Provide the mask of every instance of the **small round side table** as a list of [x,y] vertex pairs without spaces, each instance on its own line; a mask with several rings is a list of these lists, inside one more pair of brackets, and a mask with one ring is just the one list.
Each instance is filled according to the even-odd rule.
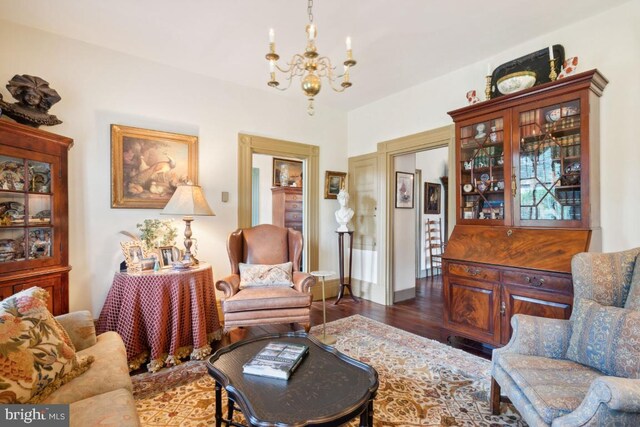
[[321,277],[322,290],[323,312],[323,332],[322,336],[317,338],[324,344],[331,345],[336,343],[337,340],[335,336],[329,335],[326,334],[326,315],[325,292],[325,278],[335,275],[335,272],[331,271],[313,271],[309,273],[316,277]]

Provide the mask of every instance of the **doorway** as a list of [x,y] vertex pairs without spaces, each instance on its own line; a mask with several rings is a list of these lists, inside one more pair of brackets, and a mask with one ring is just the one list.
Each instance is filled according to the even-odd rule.
[[[304,236],[303,259],[303,265],[306,271],[318,270],[318,230],[319,200],[319,147],[312,145],[293,142],[246,134],[239,134],[238,149],[238,228],[250,228],[254,221],[253,178],[254,154],[294,160],[302,162],[302,179],[301,184],[303,191],[302,231]],[[271,175],[268,180],[273,180]]]
[[[403,210],[395,208],[396,190],[396,159],[408,154],[416,155],[416,153],[439,148],[447,149],[448,164],[452,165],[454,161],[454,126],[447,126],[388,141],[378,144],[378,158],[379,174],[381,178],[379,197],[379,204],[386,207],[380,210],[378,241],[378,282],[385,285],[385,304],[391,306],[394,302],[396,289],[395,288],[396,280],[400,283],[412,283],[413,291],[406,291],[398,297],[402,298],[415,290],[415,251],[417,239],[415,237],[409,241],[400,242],[396,245],[396,232],[395,221],[396,213]],[[409,269],[408,278],[396,277],[397,272],[401,274],[405,273],[404,269],[397,269],[395,260],[400,257],[410,258],[412,265]],[[454,198],[449,198],[448,220],[449,232],[451,231],[455,222],[454,208],[451,204]],[[409,225],[415,235],[416,215],[413,211]],[[455,188],[455,176],[451,175],[448,180],[449,188]],[[406,255],[403,250],[406,246],[410,246],[410,251]],[[402,167],[411,167],[411,163],[405,163]],[[401,253],[396,253],[396,248],[401,248]],[[415,160],[414,167],[411,173],[415,174]],[[401,285],[398,290],[404,291]],[[414,185],[414,193],[418,192]]]
[[[443,205],[441,177],[447,175],[449,150],[447,146],[394,155],[393,164],[394,188],[392,229],[393,233],[393,261],[391,267],[393,271],[393,303],[415,298],[416,294],[416,280],[440,272],[433,262],[441,252],[436,250],[436,244],[440,243],[440,228],[446,209]],[[408,201],[403,202],[402,197]]]

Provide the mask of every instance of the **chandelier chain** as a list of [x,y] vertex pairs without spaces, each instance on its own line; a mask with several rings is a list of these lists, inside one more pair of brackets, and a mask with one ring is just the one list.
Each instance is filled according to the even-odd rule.
[[308,0],[308,12],[309,22],[312,23],[313,23],[313,15],[312,10],[313,4],[313,0]]

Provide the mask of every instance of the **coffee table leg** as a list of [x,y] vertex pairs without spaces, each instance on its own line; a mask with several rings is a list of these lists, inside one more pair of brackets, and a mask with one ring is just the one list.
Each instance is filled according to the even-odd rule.
[[233,417],[234,408],[234,404],[235,404],[233,400],[229,398],[228,401],[228,412],[227,419],[229,423],[226,425],[230,426],[232,424],[230,424]]
[[215,423],[216,427],[221,427],[222,416],[221,389],[222,388],[220,383],[216,381],[215,384],[215,406],[216,404],[215,413]]
[[366,424],[370,427],[373,427],[373,414],[374,410],[373,405],[374,400],[372,398],[369,402],[367,413],[368,415],[368,424]]

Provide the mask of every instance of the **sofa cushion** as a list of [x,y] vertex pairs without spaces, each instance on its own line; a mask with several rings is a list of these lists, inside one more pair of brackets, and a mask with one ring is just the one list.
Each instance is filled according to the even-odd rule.
[[558,417],[574,411],[584,399],[591,383],[596,378],[603,375],[600,372],[572,361],[511,353],[506,353],[498,356],[496,363],[511,377],[539,415],[547,424],[551,424],[552,420]]
[[46,306],[48,292],[38,287],[32,287],[16,294],[0,302],[0,403],[37,403],[67,382],[77,377],[87,370],[94,358],[77,355],[70,338],[48,310]]
[[630,309],[640,310],[640,253],[636,258],[636,259],[632,276],[630,288],[624,307]]
[[239,263],[239,272],[241,280],[239,288],[244,289],[250,287],[259,287],[280,286],[293,287],[292,276],[292,262],[272,265],[254,264]]
[[50,395],[44,402],[49,403],[70,403],[122,388],[132,391],[132,387],[124,344],[120,336],[115,332],[107,332],[98,336],[95,345],[79,352],[80,355],[94,356],[95,360],[91,368],[81,376],[71,381]]
[[96,341],[96,334],[94,321],[90,312],[85,310],[86,311],[77,311],[57,316],[56,319],[61,325],[70,338],[76,350],[79,351],[95,345]]
[[574,308],[575,314],[570,342],[567,354],[568,359],[578,362],[596,369],[607,375],[635,379],[640,378],[640,311],[608,306],[602,306],[595,301],[585,300],[579,300]]
[[310,306],[311,302],[311,295],[302,293],[288,287],[256,287],[244,289],[223,301],[223,310],[225,313],[232,312],[262,310],[282,309],[306,307]]
[[118,389],[113,391],[95,396],[75,402],[70,405],[70,427],[76,427],[94,426],[133,427],[140,425],[139,418],[133,396],[129,390],[123,389]]

